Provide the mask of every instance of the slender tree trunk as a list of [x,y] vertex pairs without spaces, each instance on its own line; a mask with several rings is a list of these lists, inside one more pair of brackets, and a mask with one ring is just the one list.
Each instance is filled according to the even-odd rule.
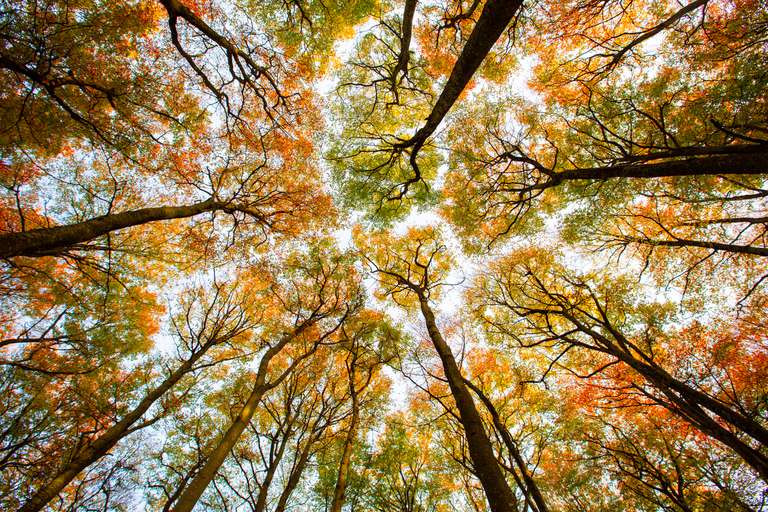
[[194,354],[158,386],[149,392],[134,409],[127,414],[117,423],[103,432],[98,438],[79,451],[71,460],[64,465],[48,484],[39,489],[19,510],[19,512],[35,512],[42,509],[85,469],[97,461],[107,453],[124,437],[133,432],[131,426],[142,417],[152,405],[174,386],[180,379],[192,369],[194,365],[207,351],[214,344],[208,344],[201,350]]
[[626,348],[633,344],[608,322],[604,325],[614,338],[616,342],[585,325],[572,315],[562,314],[581,331],[593,338],[597,345],[594,349],[611,355],[631,367],[647,381],[664,394],[671,403],[663,405],[710,436],[732,449],[768,483],[768,457],[752,447],[711,417],[710,412],[722,421],[756,440],[764,447],[768,447],[768,431],[754,420],[735,411],[723,403],[675,378],[665,370],[648,359],[640,360]]
[[400,40],[401,40],[400,51],[397,64],[392,74],[392,85],[393,89],[397,87],[398,76],[401,72],[404,76],[408,74],[408,66],[410,59],[410,47],[412,35],[413,20],[417,3],[417,0],[406,0],[403,13]]
[[288,501],[291,495],[296,488],[307,465],[311,451],[311,447],[314,441],[313,440],[309,440],[302,451],[296,464],[292,470],[276,505],[275,512],[285,512]]
[[290,431],[287,431],[280,441],[280,444],[277,452],[274,458],[270,461],[263,481],[260,486],[254,512],[265,512],[267,505],[267,501],[270,487],[283,456],[288,443],[288,439],[290,435]]
[[485,5],[456,62],[453,67],[452,71],[425,124],[414,137],[414,145],[419,146],[434,132],[447,114],[469,82],[491,49],[517,13],[522,4],[522,0],[488,0]]
[[141,209],[102,216],[78,223],[0,235],[0,258],[8,258],[16,256],[38,256],[53,255],[65,249],[97,238],[117,230],[157,221],[192,217],[201,213],[221,209],[223,205],[211,199],[194,204],[181,206],[167,206]]
[[[401,199],[407,192],[410,186],[423,180],[418,163],[418,154],[428,139],[436,130],[468,84],[486,56],[520,8],[523,0],[487,0],[479,18],[453,67],[450,75],[424,125],[410,138],[394,145],[394,149],[405,150],[411,147],[409,161],[414,175],[402,181],[399,194],[389,199]],[[408,16],[410,7],[406,5],[404,16]],[[400,59],[404,58],[401,52]]]
[[768,483],[768,459],[762,453],[740,439],[732,432],[713,419],[697,404],[689,402],[684,398],[668,389],[661,390],[673,405],[666,407],[681,417],[709,436],[719,441],[724,445],[729,447],[757,472],[764,481]]
[[275,386],[277,382],[266,383],[266,379],[268,374],[270,361],[293,339],[310,326],[312,322],[306,321],[285,336],[276,344],[268,349],[260,361],[253,389],[246,402],[220,441],[208,456],[204,465],[181,493],[178,500],[171,510],[175,512],[190,512],[196,504],[237,442],[252,418],[265,392]]
[[738,413],[716,400],[676,379],[662,369],[639,361],[625,354],[619,355],[613,354],[639,373],[661,391],[674,405],[667,408],[694,425],[708,435],[716,439],[733,450],[768,483],[768,457],[738,438],[735,434],[713,419],[704,409],[708,410],[722,420],[766,446],[766,430],[753,420]]
[[768,448],[768,431],[756,421],[734,410],[722,402],[695,388],[677,379],[656,363],[650,360],[641,360],[629,351],[621,347],[631,347],[632,343],[609,323],[606,327],[618,343],[614,343],[608,338],[584,325],[572,316],[566,315],[580,330],[589,335],[601,345],[603,349],[635,370],[647,380],[662,390],[671,390],[684,399],[687,403],[694,404],[710,411],[742,432],[750,436],[764,446]]
[[460,420],[465,432],[470,456],[475,471],[483,487],[492,512],[515,512],[517,507],[517,499],[508,484],[493,451],[491,443],[484,429],[482,421],[452,353],[437,327],[434,314],[423,293],[419,293],[420,306],[430,338],[441,360],[446,378],[457,406]]
[[340,512],[344,503],[347,483],[351,462],[351,457],[357,432],[357,428],[359,420],[359,402],[357,390],[354,381],[355,371],[354,360],[349,376],[349,387],[352,400],[352,413],[349,427],[344,442],[341,459],[339,465],[338,474],[331,505],[330,512]]

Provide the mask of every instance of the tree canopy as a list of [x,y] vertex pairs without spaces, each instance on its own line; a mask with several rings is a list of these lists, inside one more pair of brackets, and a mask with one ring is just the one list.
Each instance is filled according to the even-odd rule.
[[768,512],[768,4],[751,0],[278,0],[8,0],[0,12],[0,510],[73,511],[390,512]]

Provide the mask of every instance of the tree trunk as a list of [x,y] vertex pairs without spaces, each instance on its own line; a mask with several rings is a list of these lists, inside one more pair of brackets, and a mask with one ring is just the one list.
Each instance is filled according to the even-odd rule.
[[474,75],[484,59],[518,11],[522,4],[522,0],[488,0],[485,5],[462,51],[453,67],[452,71],[425,124],[413,138],[413,145],[419,147],[437,128]]
[[617,178],[636,178],[643,179],[667,177],[748,174],[752,175],[768,173],[768,150],[764,147],[755,145],[750,152],[741,152],[733,154],[690,158],[653,163],[638,163],[601,167],[568,170],[553,174],[549,186],[555,186],[567,180],[599,180]]
[[171,510],[175,512],[190,512],[215,476],[218,470],[234,447],[253,416],[259,403],[265,392],[278,384],[274,381],[270,383],[266,382],[270,362],[288,343],[311,325],[310,321],[306,321],[285,336],[275,345],[269,348],[261,359],[257,372],[255,384],[249,397],[237,416],[217,445],[208,456],[204,465],[182,492],[178,500]]
[[488,0],[464,47],[461,52],[444,87],[424,125],[409,139],[394,145],[395,149],[404,150],[411,147],[409,161],[414,173],[413,177],[403,180],[398,198],[403,198],[411,184],[418,183],[422,178],[417,161],[419,152],[429,137],[433,134],[459,97],[488,53],[520,8],[523,0]]
[[274,458],[270,461],[263,481],[260,486],[254,512],[264,512],[267,507],[267,501],[270,487],[284,454],[290,434],[290,430],[288,430],[282,438],[279,445],[278,450]]
[[715,415],[723,422],[748,435],[765,447],[768,447],[768,431],[754,420],[732,409],[725,404],[675,378],[665,370],[650,360],[641,360],[623,347],[631,347],[632,343],[610,324],[606,322],[605,327],[616,340],[616,343],[582,323],[572,315],[562,314],[565,318],[572,322],[578,329],[593,338],[598,346],[594,348],[612,355],[633,369],[646,380],[662,392],[673,405],[662,404],[672,412],[680,416],[710,436],[732,449],[768,483],[768,457],[752,447],[711,417],[706,411]]
[[540,512],[549,512],[549,509],[540,490],[530,474],[517,446],[505,425],[502,422],[497,410],[491,401],[482,391],[470,381],[465,379],[466,384],[476,393],[491,415],[495,427],[500,434],[517,467],[520,471],[526,488],[526,496],[530,495],[535,504],[535,508]]
[[219,209],[223,206],[212,199],[193,204],[181,206],[167,206],[141,209],[102,216],[78,223],[0,235],[0,258],[8,258],[16,256],[28,256],[32,257],[50,255],[54,255],[58,252],[75,245],[90,241],[113,231],[157,221],[191,217],[202,213]]
[[675,407],[666,407],[694,425],[708,435],[734,450],[749,465],[759,474],[764,481],[768,482],[768,459],[762,453],[740,439],[732,432],[716,421],[703,409],[707,409],[722,420],[766,446],[766,430],[749,418],[747,418],[714,399],[676,379],[661,368],[654,367],[627,356],[618,357],[634,369],[655,386],[673,403]]
[[768,248],[724,243],[684,239],[662,240],[650,239],[646,239],[638,237],[627,237],[619,239],[644,245],[672,247],[693,247],[710,249],[716,251],[727,252],[741,254],[747,254],[768,257]]
[[359,418],[359,403],[357,390],[354,381],[354,359],[353,364],[349,377],[349,387],[352,400],[352,414],[349,427],[345,439],[342,451],[342,456],[339,465],[338,475],[331,506],[330,512],[340,512],[344,503],[346,489],[351,462],[351,457],[354,446]]
[[391,77],[393,91],[397,86],[398,76],[401,72],[405,77],[408,73],[408,67],[410,59],[410,47],[412,35],[413,20],[417,3],[417,0],[406,0],[404,8],[401,29],[400,42],[401,40],[400,51],[397,63],[394,69]]
[[470,457],[477,476],[483,487],[492,512],[515,512],[517,507],[517,499],[506,481],[495,455],[490,441],[484,429],[481,418],[471,396],[464,383],[464,379],[449,347],[443,338],[436,324],[434,315],[423,293],[419,293],[420,306],[430,338],[441,360],[447,380],[458,409],[460,421],[465,431]]
[[275,512],[285,512],[288,501],[291,495],[297,486],[306,467],[308,462],[313,441],[311,438],[305,446],[300,455],[299,458],[291,472],[284,488],[278,500],[275,510]]
[[116,445],[122,438],[133,432],[130,427],[143,416],[151,406],[167,392],[187,373],[192,369],[196,361],[200,359],[213,344],[208,344],[167,377],[162,383],[147,394],[138,405],[117,423],[103,432],[98,438],[79,451],[53,478],[48,484],[41,488],[20,508],[18,512],[35,512],[43,509],[49,501],[55,497],[82,471],[97,461]]
[[601,347],[604,351],[612,355],[632,368],[660,389],[673,391],[687,402],[703,407],[768,448],[768,430],[754,420],[732,409],[724,403],[693,387],[675,378],[663,368],[648,358],[641,360],[623,347],[631,347],[632,343],[619,331],[607,322],[605,326],[618,343],[614,343],[605,336],[584,325],[571,315],[564,315],[582,331],[592,337]]

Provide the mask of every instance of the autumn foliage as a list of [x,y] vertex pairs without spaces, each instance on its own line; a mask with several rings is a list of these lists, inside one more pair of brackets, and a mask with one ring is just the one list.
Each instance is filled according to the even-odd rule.
[[0,510],[52,510],[478,512],[765,511],[768,482],[768,7],[752,0],[570,0],[565,2],[516,0],[242,0],[10,0],[0,13]]

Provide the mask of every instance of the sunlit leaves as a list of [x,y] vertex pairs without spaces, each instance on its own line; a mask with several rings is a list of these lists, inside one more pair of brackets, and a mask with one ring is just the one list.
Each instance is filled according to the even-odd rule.
[[383,298],[390,297],[401,306],[408,307],[417,303],[421,296],[430,297],[437,300],[442,286],[446,284],[447,275],[452,265],[452,260],[437,228],[431,226],[423,228],[411,228],[404,235],[398,236],[388,231],[379,232],[368,235],[364,234],[358,229],[356,239],[365,260],[369,265],[379,282],[378,294]]
[[[465,50],[485,8],[514,2],[334,1],[62,1],[8,3],[0,32],[0,237],[44,237],[50,244],[3,258],[0,291],[0,504],[15,510],[126,417],[131,425],[52,495],[54,509],[169,509],[223,446],[196,507],[283,512],[289,507],[329,508],[346,473],[345,510],[439,512],[487,509],[488,467],[499,467],[496,490],[508,485],[519,510],[760,510],[766,475],[766,225],[766,8],[761,2],[725,0],[525,3],[507,16],[498,36]],[[153,216],[129,225],[112,223],[118,214],[189,207],[182,216]],[[60,242],[50,233],[95,223],[108,227]],[[538,486],[548,507],[535,504],[530,491]],[[221,441],[234,424],[243,427],[235,440]]]

